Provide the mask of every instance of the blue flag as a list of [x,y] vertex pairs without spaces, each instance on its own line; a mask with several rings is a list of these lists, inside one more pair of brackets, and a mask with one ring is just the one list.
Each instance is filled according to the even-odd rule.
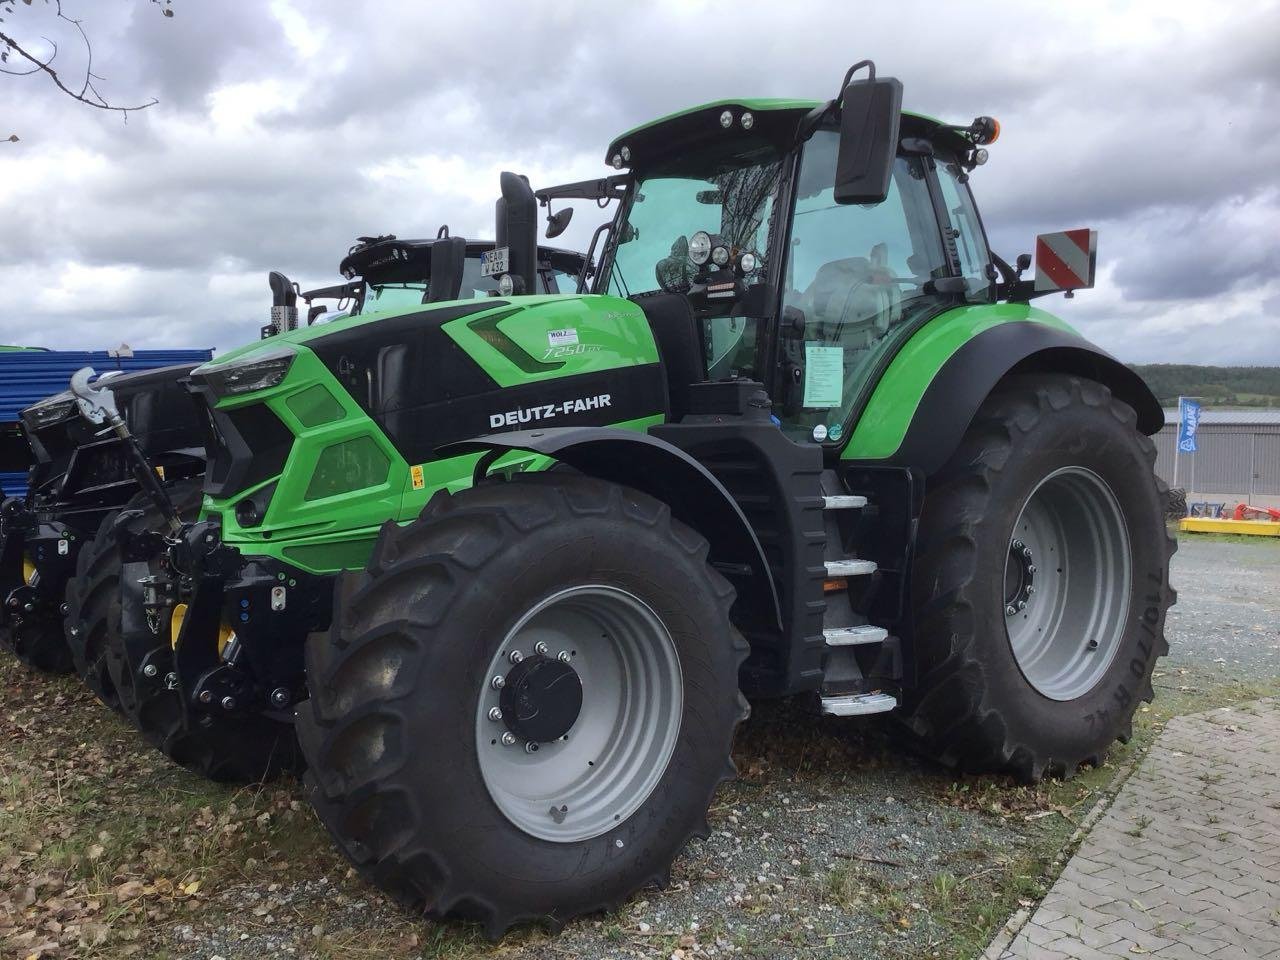
[[1193,453],[1197,451],[1196,436],[1201,414],[1201,405],[1195,401],[1185,398],[1179,398],[1179,419],[1178,450],[1183,453]]

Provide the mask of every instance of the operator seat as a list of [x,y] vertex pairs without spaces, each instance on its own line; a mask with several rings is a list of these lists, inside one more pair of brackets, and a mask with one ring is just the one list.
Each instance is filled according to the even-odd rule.
[[870,257],[853,257],[832,261],[822,265],[800,299],[798,305],[810,322],[814,323],[821,339],[855,349],[868,347],[881,338],[890,327],[901,319],[901,306],[899,293],[891,278],[884,280],[887,275],[883,245],[877,245]]
[[703,341],[697,320],[687,297],[674,293],[641,294],[630,298],[642,309],[655,339],[667,379],[671,421],[679,421],[689,412],[689,385],[706,380],[706,364]]

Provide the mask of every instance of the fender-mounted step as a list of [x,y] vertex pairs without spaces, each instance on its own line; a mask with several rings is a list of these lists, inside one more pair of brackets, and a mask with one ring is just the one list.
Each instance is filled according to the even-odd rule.
[[887,712],[897,707],[897,701],[894,696],[883,693],[867,693],[838,696],[821,697],[821,710],[824,715],[847,717],[873,714]]
[[864,625],[826,628],[823,632],[824,639],[828,647],[848,646],[879,643],[885,640],[888,635],[887,629],[880,627],[866,624]]
[[858,495],[823,495],[823,510],[858,509],[866,507],[867,503],[867,497]]
[[877,566],[874,561],[859,559],[844,559],[844,560],[825,561],[826,576],[832,578],[869,575],[876,571]]

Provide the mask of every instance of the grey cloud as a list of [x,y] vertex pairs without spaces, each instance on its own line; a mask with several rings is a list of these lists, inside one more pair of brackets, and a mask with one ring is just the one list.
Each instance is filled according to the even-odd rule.
[[[162,103],[128,120],[87,110],[27,79],[0,78],[0,112],[24,139],[0,155],[0,255],[11,296],[37,305],[63,263],[137,267],[126,306],[76,310],[0,318],[0,341],[22,338],[34,325],[55,346],[204,342],[230,348],[254,330],[267,301],[257,278],[273,267],[316,283],[332,281],[338,260],[359,233],[429,234],[443,220],[459,233],[491,235],[495,187],[477,172],[506,167],[560,180],[599,175],[605,146],[621,130],[693,103],[731,96],[831,97],[849,61],[868,55],[905,82],[907,107],[962,122],[981,112],[999,116],[1006,131],[973,181],[994,246],[1008,258],[1031,247],[1036,232],[1086,225],[1100,228],[1104,285],[1062,306],[1063,314],[1127,359],[1166,358],[1179,322],[1218,328],[1203,307],[1218,297],[1240,329],[1259,330],[1278,313],[1268,273],[1277,263],[1280,63],[1274,56],[1280,5],[1265,2],[1225,17],[1208,10],[1059,7],[993,2],[939,20],[935,4],[902,2],[886,8],[799,1],[785,7],[743,1],[726,17],[690,2],[608,8],[582,1],[540,5],[500,22],[457,4],[383,4],[365,9],[340,0],[292,4],[321,51],[313,58],[290,43],[268,5],[175,1],[176,17],[166,20],[146,3],[63,1],[80,5],[114,97],[157,95]],[[565,242],[585,245],[598,218],[586,205]],[[260,116],[237,125],[213,110],[219,101]],[[1256,352],[1220,337],[1222,351],[1250,360]],[[210,284],[213,276],[249,277],[234,289]]]

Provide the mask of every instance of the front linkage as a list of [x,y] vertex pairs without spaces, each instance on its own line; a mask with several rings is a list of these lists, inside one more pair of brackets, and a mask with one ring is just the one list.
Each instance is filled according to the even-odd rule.
[[[0,631],[9,635],[10,645],[21,659],[43,670],[63,672],[71,669],[70,653],[61,639],[63,608],[62,586],[74,572],[79,551],[84,541],[73,527],[43,515],[20,498],[10,497],[0,503]],[[42,642],[52,636],[54,643]]]
[[305,695],[303,644],[308,632],[329,628],[333,578],[309,575],[271,559],[246,560],[237,549],[222,542],[218,522],[202,521],[184,525],[177,535],[165,541],[163,552],[157,554],[154,534],[137,539],[128,547],[131,561],[151,564],[145,577],[127,579],[122,597],[123,635],[128,657],[139,683],[164,686],[178,691],[187,725],[198,722],[200,716],[238,716],[266,714],[283,723],[291,719],[290,705]]

